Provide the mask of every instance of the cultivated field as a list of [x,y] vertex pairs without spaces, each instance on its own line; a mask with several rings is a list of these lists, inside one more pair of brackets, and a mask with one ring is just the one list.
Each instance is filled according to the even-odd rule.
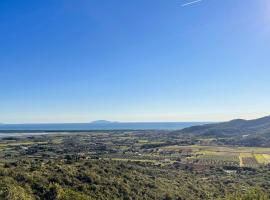
[[186,159],[186,163],[194,163],[202,165],[225,166],[233,166],[248,167],[255,168],[264,165],[268,165],[270,162],[270,148],[240,147],[236,147],[214,146],[205,146],[194,145],[190,146],[169,146],[161,148],[160,151],[175,152],[180,152],[185,153],[188,155]]

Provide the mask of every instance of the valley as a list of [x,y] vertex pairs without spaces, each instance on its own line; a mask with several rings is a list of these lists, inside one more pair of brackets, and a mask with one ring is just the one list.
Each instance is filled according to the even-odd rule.
[[[177,134],[173,131],[151,130],[120,130],[116,131],[100,131],[35,134],[1,137],[0,142],[0,176],[1,180],[0,189],[0,197],[8,200],[7,196],[14,196],[9,199],[15,199],[18,194],[22,200],[27,199],[83,199],[186,199],[229,199],[232,192],[240,197],[244,195],[250,196],[255,191],[266,198],[270,191],[270,148],[262,147],[252,147],[237,145],[226,145],[226,140],[231,141],[235,136],[216,138],[201,135]],[[22,193],[25,197],[21,198]],[[150,190],[146,190],[149,186]]]

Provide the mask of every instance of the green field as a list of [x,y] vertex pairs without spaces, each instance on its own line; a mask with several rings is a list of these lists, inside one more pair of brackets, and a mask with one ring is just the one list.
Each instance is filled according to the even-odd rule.
[[234,166],[247,167],[251,167],[255,168],[261,165],[266,165],[270,163],[270,148],[245,147],[239,147],[217,146],[205,146],[193,145],[191,146],[170,146],[164,147],[160,150],[180,152],[178,151],[186,152],[190,152],[190,157],[186,158],[188,162],[195,162],[195,160],[197,164],[207,165],[224,166]]

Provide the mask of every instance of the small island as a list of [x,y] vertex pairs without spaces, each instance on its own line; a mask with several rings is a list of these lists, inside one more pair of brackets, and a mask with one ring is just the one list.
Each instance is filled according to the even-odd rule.
[[117,123],[119,122],[115,122],[104,120],[98,120],[90,122],[92,124],[106,124]]

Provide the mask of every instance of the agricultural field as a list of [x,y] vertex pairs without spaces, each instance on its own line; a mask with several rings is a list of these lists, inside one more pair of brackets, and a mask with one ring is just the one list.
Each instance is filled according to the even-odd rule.
[[269,164],[270,162],[270,154],[254,154],[254,155],[256,159],[259,164]]
[[178,151],[185,152],[190,155],[186,159],[186,163],[193,163],[201,165],[220,166],[232,166],[236,167],[238,166],[243,167],[247,167],[256,168],[260,166],[267,165],[270,163],[270,148],[241,147],[211,146],[204,146],[194,145],[192,146],[168,146],[161,149],[161,151],[180,152]]

